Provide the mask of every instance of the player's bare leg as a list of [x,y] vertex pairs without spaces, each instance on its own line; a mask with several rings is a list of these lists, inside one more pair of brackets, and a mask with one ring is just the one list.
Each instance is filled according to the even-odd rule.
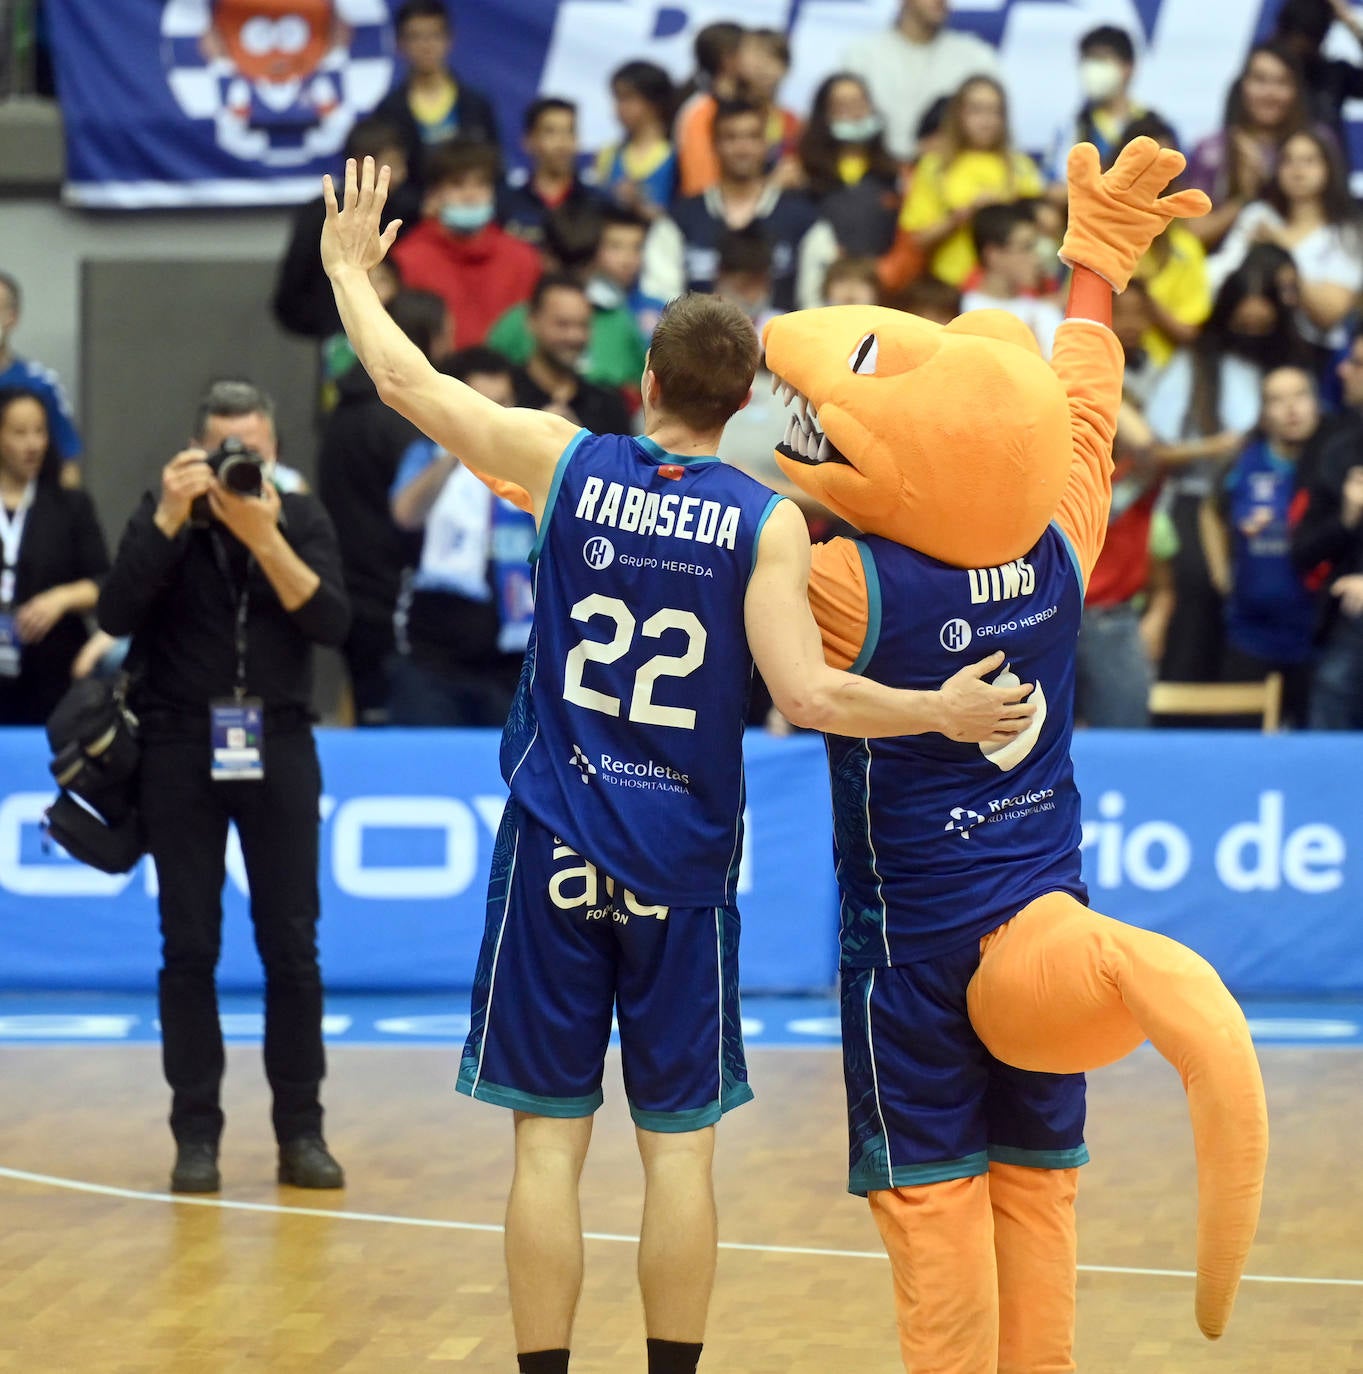
[[583,1278],[583,1246],[578,1187],[593,1128],[593,1117],[561,1119],[519,1114],[515,1114],[515,1170],[507,1207],[505,1244],[514,1330],[519,1352],[568,1349]]
[[639,1256],[639,1279],[644,1303],[647,1335],[651,1340],[699,1345],[703,1338],[717,1260],[717,1220],[712,1174],[715,1128],[711,1127],[684,1133],[664,1133],[635,1129],[645,1174],[645,1197]]

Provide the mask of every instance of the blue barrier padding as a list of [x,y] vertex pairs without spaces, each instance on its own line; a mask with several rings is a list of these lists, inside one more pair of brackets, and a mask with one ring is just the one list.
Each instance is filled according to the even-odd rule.
[[[1363,817],[1355,779],[1363,774],[1363,736],[1089,732],[1076,739],[1077,776],[1083,789],[1086,874],[1095,908],[1179,939],[1207,957],[1235,990],[1245,994],[1349,992],[1363,989]],[[324,775],[321,940],[325,977],[330,988],[399,991],[469,984],[483,922],[483,901],[493,835],[505,795],[497,767],[497,736],[488,732],[321,732],[319,736]],[[52,796],[44,736],[37,730],[0,730],[0,988],[144,990],[154,985],[158,948],[154,868],[148,861],[127,877],[107,877],[44,850],[39,821]],[[756,733],[748,739],[749,825],[741,893],[743,984],[750,991],[827,989],[835,979],[837,908],[824,751],[817,737],[776,740]],[[231,990],[260,984],[236,837],[230,843],[222,983]]]

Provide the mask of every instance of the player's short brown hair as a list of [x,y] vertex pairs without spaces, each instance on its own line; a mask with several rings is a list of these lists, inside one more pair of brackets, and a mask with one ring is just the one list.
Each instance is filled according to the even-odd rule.
[[752,385],[760,357],[760,344],[753,324],[739,307],[712,294],[690,293],[672,300],[664,309],[653,334],[648,363],[660,387],[662,408],[696,430],[711,430],[722,426],[742,407]]

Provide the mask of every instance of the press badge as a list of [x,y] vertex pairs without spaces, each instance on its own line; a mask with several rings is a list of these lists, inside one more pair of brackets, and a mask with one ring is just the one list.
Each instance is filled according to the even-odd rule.
[[258,698],[247,697],[240,700],[219,701],[211,704],[212,779],[216,781],[259,780],[264,779],[263,748],[263,702]]
[[14,618],[10,613],[0,611],[0,678],[18,678],[21,670],[20,644]]

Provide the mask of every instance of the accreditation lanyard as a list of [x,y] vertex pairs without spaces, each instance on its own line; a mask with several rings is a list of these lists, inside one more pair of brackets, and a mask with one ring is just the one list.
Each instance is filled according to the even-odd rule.
[[247,634],[249,614],[249,579],[254,560],[248,556],[245,574],[241,586],[237,586],[222,541],[215,530],[210,535],[216,563],[235,605],[234,636],[234,646],[236,659],[236,671],[233,693],[236,700],[241,701],[246,696]]
[[211,777],[215,782],[256,781],[264,778],[264,706],[261,698],[246,696],[247,632],[249,612],[249,582],[253,560],[248,558],[243,582],[237,587],[222,541],[214,530],[210,535],[217,564],[235,604],[234,637],[236,672],[232,699],[210,703]]
[[18,559],[27,515],[34,502],[37,484],[31,480],[27,485],[17,508],[11,515],[0,501],[0,583],[0,609],[6,610],[13,606],[16,592]]

